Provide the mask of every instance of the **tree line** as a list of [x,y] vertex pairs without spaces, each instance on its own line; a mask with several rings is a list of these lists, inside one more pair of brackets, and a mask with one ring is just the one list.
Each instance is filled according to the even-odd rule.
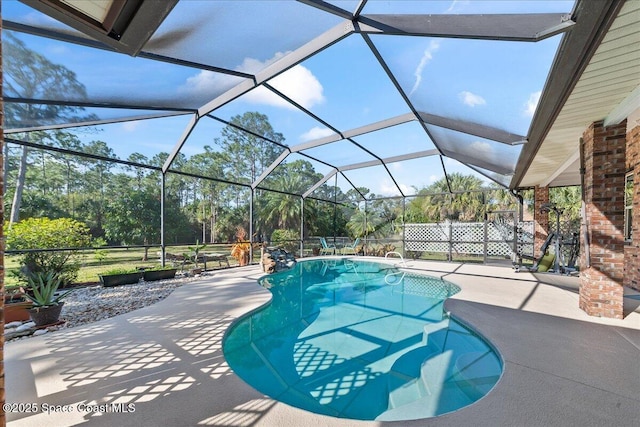
[[[94,239],[101,239],[112,245],[158,244],[160,239],[161,189],[161,167],[170,155],[164,151],[149,158],[141,153],[133,153],[125,159],[130,164],[119,164],[109,160],[119,158],[103,140],[84,142],[75,134],[62,130],[33,132],[27,139],[33,144],[69,150],[64,152],[8,144],[5,153],[7,192],[5,199],[5,211],[14,210],[23,154],[27,148],[18,219],[35,217],[72,218],[87,224]],[[203,152],[189,157],[179,154],[170,168],[178,173],[167,173],[165,181],[165,238],[167,243],[214,242],[234,241],[237,227],[249,230],[250,187],[211,179],[196,177],[225,177],[247,185],[278,157],[279,152],[257,143],[258,137],[249,138],[235,127],[230,126],[223,132],[224,140],[216,141],[218,147],[206,146]],[[253,201],[255,238],[270,240],[273,231],[279,229],[292,230],[294,238],[300,239],[301,197],[285,193],[301,194],[322,178],[322,174],[315,172],[310,162],[298,160],[283,165],[272,173],[268,190],[256,188]],[[350,209],[348,205],[341,205],[335,210],[332,203],[309,199],[304,204],[306,235],[333,235],[334,230],[344,234]],[[232,122],[253,129],[270,126],[266,117],[255,112],[234,118]],[[324,184],[313,195],[319,199],[333,200],[335,196],[333,187]],[[85,157],[70,152],[89,153],[93,157]],[[352,196],[339,194],[341,200]]]

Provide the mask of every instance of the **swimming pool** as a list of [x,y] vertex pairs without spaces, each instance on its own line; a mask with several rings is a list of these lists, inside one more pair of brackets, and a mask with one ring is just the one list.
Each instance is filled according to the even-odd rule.
[[342,258],[299,261],[293,269],[261,278],[259,283],[273,294],[271,303],[239,319],[226,334],[222,347],[227,361],[236,374],[257,390],[287,404],[321,414],[360,420],[405,420],[431,417],[453,411],[473,403],[490,391],[503,373],[501,359],[488,343],[471,330],[447,316],[443,309],[444,300],[460,290],[457,286],[441,279],[400,270],[388,264]]

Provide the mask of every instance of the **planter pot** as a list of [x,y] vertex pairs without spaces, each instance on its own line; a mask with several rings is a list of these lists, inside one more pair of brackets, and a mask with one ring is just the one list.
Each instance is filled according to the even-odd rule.
[[166,270],[147,270],[143,272],[143,281],[154,281],[158,280],[171,279],[175,277],[177,269],[170,269]]
[[26,321],[30,320],[30,316],[29,309],[31,309],[33,304],[29,301],[22,302],[6,303],[4,307],[4,324],[10,323],[16,321]]
[[100,281],[104,287],[110,287],[129,284],[134,284],[138,282],[142,276],[142,272],[132,272],[134,273],[129,273],[109,275],[100,275]]
[[59,303],[58,305],[45,307],[39,307],[31,308],[29,311],[31,319],[35,324],[36,327],[54,324],[58,322],[64,303]]

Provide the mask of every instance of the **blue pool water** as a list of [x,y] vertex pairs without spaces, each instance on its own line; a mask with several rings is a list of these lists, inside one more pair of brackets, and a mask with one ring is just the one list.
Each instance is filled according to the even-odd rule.
[[301,261],[291,270],[264,277],[259,282],[273,294],[271,303],[238,320],[224,337],[223,350],[230,367],[245,381],[259,391],[287,404],[321,414],[360,420],[404,420],[431,417],[456,410],[475,402],[492,389],[502,373],[502,361],[489,345],[471,330],[445,315],[443,301],[460,290],[456,285],[440,279],[399,270],[391,265],[350,259],[328,259]]

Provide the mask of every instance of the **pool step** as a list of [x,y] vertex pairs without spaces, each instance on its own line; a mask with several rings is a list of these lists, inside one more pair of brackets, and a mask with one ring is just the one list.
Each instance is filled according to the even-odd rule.
[[431,322],[424,325],[423,330],[423,334],[422,343],[426,346],[431,346],[441,351],[443,351],[446,340],[448,330],[449,326],[449,318],[446,318],[438,322]]
[[407,382],[404,386],[392,391],[389,397],[389,407],[392,408],[403,406],[425,397],[436,398],[440,395],[441,389],[441,385],[444,380],[450,362],[451,352],[447,352],[432,355],[421,364],[419,377]]
[[420,376],[408,382],[403,386],[392,391],[389,396],[388,410],[375,419],[379,421],[388,421],[430,417],[457,409],[474,401],[459,387],[457,381],[444,381],[450,373],[453,353],[449,351],[430,356],[420,367]]
[[471,399],[475,401],[488,393],[498,381],[502,370],[500,362],[493,352],[488,351],[486,352],[476,352],[466,353],[457,358],[454,368],[453,380],[456,381],[457,386]]

